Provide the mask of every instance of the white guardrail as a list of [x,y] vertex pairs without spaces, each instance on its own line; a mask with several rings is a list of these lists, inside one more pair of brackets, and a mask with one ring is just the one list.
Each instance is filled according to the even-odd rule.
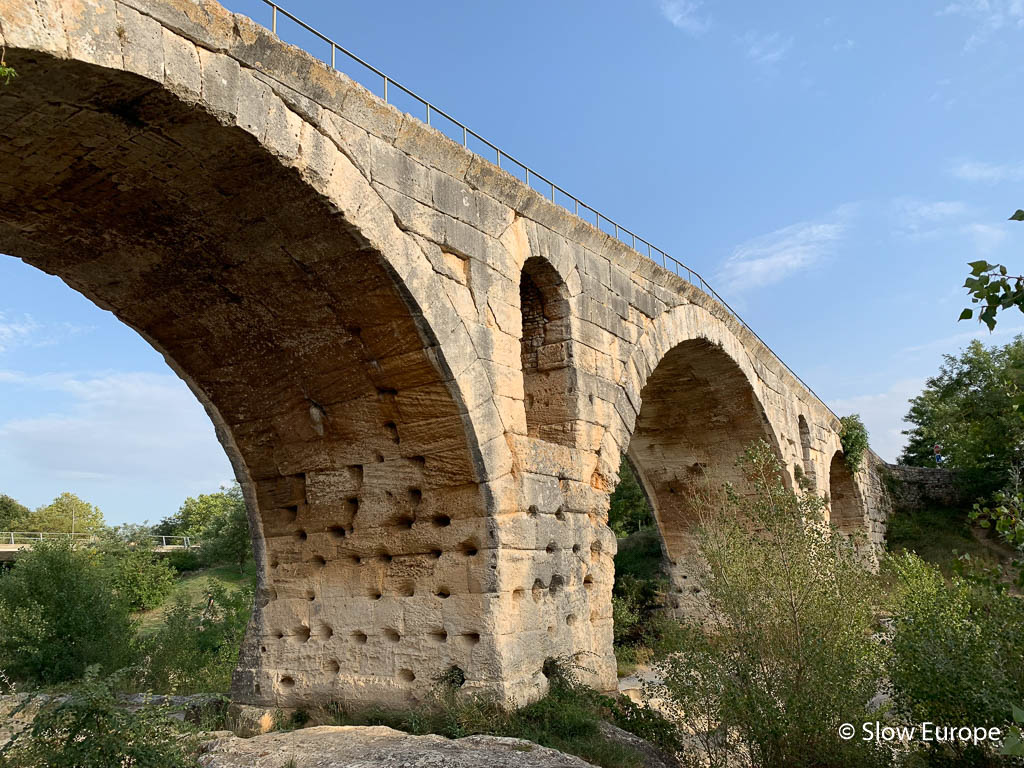
[[[97,536],[91,533],[83,532],[72,533],[64,532],[46,532],[6,531],[0,533],[0,547],[7,546],[19,546],[30,545],[37,541],[50,540],[69,539],[77,543],[94,544],[99,540]],[[163,548],[176,548],[187,549],[193,546],[188,536],[174,536],[152,535],[145,538],[153,542],[155,546]]]

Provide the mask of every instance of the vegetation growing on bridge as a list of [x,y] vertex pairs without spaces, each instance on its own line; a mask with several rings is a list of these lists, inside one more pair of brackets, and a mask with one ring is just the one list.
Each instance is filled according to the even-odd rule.
[[841,425],[840,436],[843,453],[843,457],[852,474],[859,471],[863,463],[864,457],[868,449],[868,435],[866,427],[858,414],[852,414],[840,418]]
[[19,75],[14,68],[7,65],[5,58],[5,54],[6,52],[4,48],[0,48],[0,79],[4,80],[4,85],[9,84],[12,79],[17,77]]

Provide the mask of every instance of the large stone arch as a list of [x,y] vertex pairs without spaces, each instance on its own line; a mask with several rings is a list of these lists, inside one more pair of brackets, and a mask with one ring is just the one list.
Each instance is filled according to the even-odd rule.
[[[769,418],[765,402],[763,384],[745,346],[724,323],[696,305],[684,305],[666,312],[640,342],[629,367],[635,373],[625,390],[637,392],[636,415],[628,434],[628,456],[652,505],[670,565],[674,590],[673,607],[688,614],[698,612],[702,603],[698,581],[694,529],[699,522],[701,499],[712,504],[726,482],[742,493],[748,484],[735,462],[755,441],[765,441],[782,460],[780,432]],[[787,472],[784,481],[791,486],[793,482]]]
[[[124,4],[102,3],[50,14],[21,3],[0,4],[8,60],[17,60],[17,87],[3,90],[0,106],[0,250],[58,277],[133,328],[159,351],[205,405],[246,494],[259,577],[257,599],[233,684],[236,700],[285,706],[323,701],[403,703],[430,690],[436,675],[455,665],[465,672],[468,687],[504,695],[492,625],[497,549],[488,515],[493,503],[484,479],[500,455],[480,447],[502,434],[482,375],[474,375],[469,335],[421,245],[399,227],[377,190],[344,153],[350,140],[307,118],[318,109],[223,54],[198,46]],[[210,26],[242,36],[235,16],[207,7]]]

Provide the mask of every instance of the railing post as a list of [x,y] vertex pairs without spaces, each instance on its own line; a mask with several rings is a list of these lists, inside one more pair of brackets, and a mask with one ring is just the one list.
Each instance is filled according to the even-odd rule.
[[276,5],[272,5],[272,33],[276,35],[277,33],[277,10],[278,10]]

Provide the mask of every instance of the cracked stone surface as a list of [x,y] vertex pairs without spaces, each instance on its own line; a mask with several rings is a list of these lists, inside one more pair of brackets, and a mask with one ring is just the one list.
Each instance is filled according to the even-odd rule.
[[204,768],[278,768],[293,759],[297,768],[370,768],[480,768],[591,768],[592,764],[573,756],[523,740],[490,736],[474,736],[453,740],[434,735],[414,736],[387,727],[322,726],[284,733],[274,733],[247,739],[234,737],[219,739],[206,746],[209,751],[198,760]]
[[256,603],[233,684],[235,701],[288,708],[332,701],[408,706],[427,695],[437,676],[458,667],[469,690],[522,704],[544,693],[544,659],[579,654],[588,684],[614,689],[611,595],[616,540],[605,522],[622,452],[628,451],[654,505],[674,571],[677,609],[687,611],[699,594],[689,579],[693,516],[683,492],[697,480],[735,480],[734,459],[754,437],[772,444],[792,476],[797,467],[833,499],[835,521],[880,547],[889,507],[874,457],[856,477],[842,471],[837,418],[716,300],[533,190],[250,20],[205,0],[87,0],[77,3],[0,0],[0,43],[20,77],[0,93],[0,250],[58,277],[144,336],[204,404],[246,495],[259,578]]

